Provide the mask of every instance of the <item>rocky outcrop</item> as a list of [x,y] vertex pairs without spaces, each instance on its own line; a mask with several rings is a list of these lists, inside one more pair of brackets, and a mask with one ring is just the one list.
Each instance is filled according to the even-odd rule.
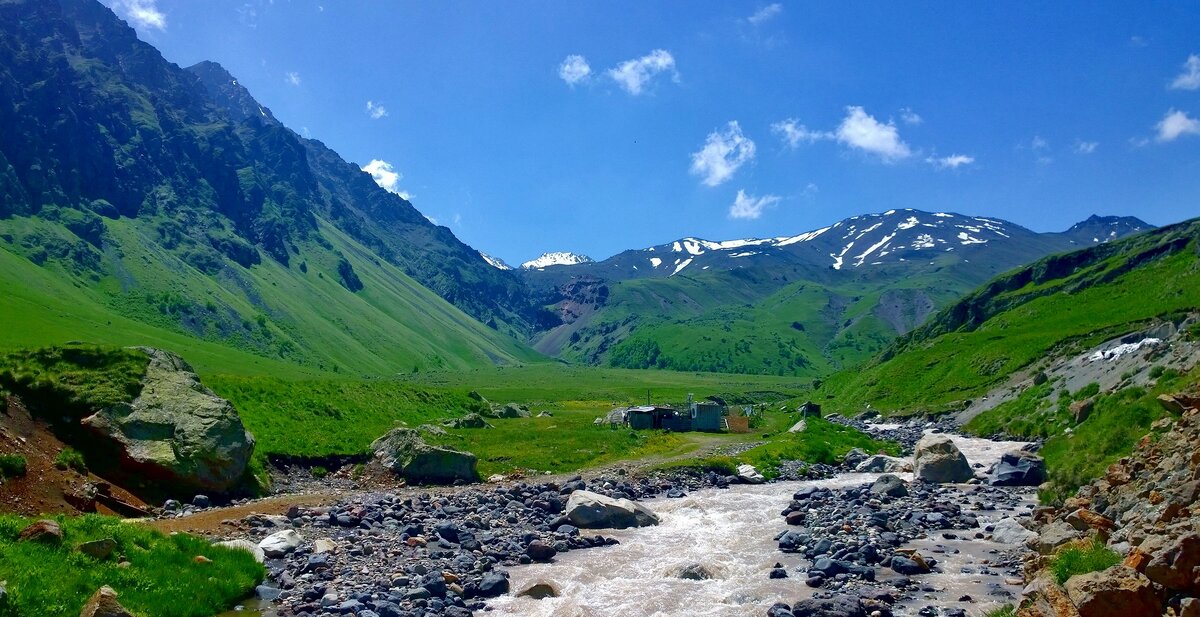
[[658,517],[646,507],[627,499],[616,499],[585,490],[576,490],[569,496],[565,509],[565,517],[576,527],[589,529],[604,528],[613,528],[618,529],[656,525],[659,521]]
[[973,478],[974,474],[968,461],[951,439],[943,434],[932,434],[922,437],[916,445],[914,452],[914,477],[933,483],[958,483],[965,482]]
[[1038,536],[1029,543],[1045,555],[1053,555],[1065,544],[1086,538],[1107,544],[1108,548],[1125,556],[1122,563],[1102,571],[1074,575],[1060,588],[1041,571],[1052,558],[1038,558],[1027,561],[1027,576],[1041,582],[1029,587],[1019,615],[1028,616],[1124,617],[1131,615],[1180,615],[1200,608],[1200,508],[1195,507],[1200,491],[1200,401],[1195,395],[1164,395],[1158,400],[1169,413],[1180,413],[1178,420],[1169,416],[1152,424],[1153,433],[1140,440],[1132,455],[1110,466],[1102,477],[1082,487],[1059,508],[1040,508],[1034,518],[1042,523]]
[[122,471],[154,480],[174,490],[201,490],[224,493],[241,480],[254,449],[255,442],[232,405],[203,385],[191,367],[177,354],[150,348],[139,348],[150,357],[140,395],[131,403],[117,404],[83,419],[82,423],[100,442],[99,447],[114,449],[119,457]]
[[413,483],[450,484],[457,482],[478,482],[479,476],[476,467],[477,460],[474,454],[444,447],[431,445],[422,440],[415,430],[398,427],[372,443],[373,462]]
[[492,425],[486,422],[483,417],[476,413],[471,413],[461,417],[445,421],[443,425],[450,428],[463,429],[471,429],[492,428]]

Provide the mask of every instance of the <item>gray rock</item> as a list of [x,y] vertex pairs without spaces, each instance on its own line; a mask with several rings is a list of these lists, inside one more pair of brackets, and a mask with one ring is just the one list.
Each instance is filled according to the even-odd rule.
[[1034,549],[1041,554],[1046,555],[1053,554],[1060,546],[1083,537],[1082,533],[1064,521],[1055,521],[1040,528],[1037,537],[1031,540]]
[[742,464],[737,467],[737,477],[744,482],[752,484],[760,484],[765,482],[765,478],[753,465],[747,464]]
[[843,464],[847,467],[854,468],[861,463],[866,460],[869,456],[866,452],[859,448],[853,448],[847,453],[843,459]]
[[907,496],[909,492],[905,482],[898,477],[892,474],[883,474],[874,482],[870,488],[870,493],[878,495],[886,495],[892,497],[902,497]]
[[962,483],[974,478],[974,473],[966,458],[949,437],[943,434],[929,434],[921,438],[916,445],[914,457],[915,463],[914,473],[915,477],[934,483]]
[[140,395],[131,403],[121,403],[102,410],[82,420],[82,424],[101,443],[115,448],[124,471],[170,484],[175,489],[197,488],[221,492],[229,490],[242,478],[254,449],[255,440],[244,426],[234,407],[202,384],[190,366],[179,355],[152,348],[138,348],[150,357]]
[[243,539],[216,542],[215,545],[233,549],[246,551],[252,555],[260,563],[265,562],[265,554],[262,548],[253,542]]
[[77,548],[78,551],[99,560],[105,560],[115,551],[117,544],[115,540],[110,538],[106,538],[98,540],[82,543]]
[[624,528],[657,525],[659,521],[658,517],[646,507],[627,499],[616,499],[588,491],[578,490],[571,493],[565,508],[565,517],[576,527],[589,529],[602,528]]
[[270,535],[263,539],[258,545],[267,557],[275,558],[284,556],[294,551],[302,543],[303,539],[295,530],[285,530]]
[[994,471],[992,484],[996,486],[1037,486],[1046,481],[1046,469],[1044,460],[1039,456],[1029,452],[1021,451],[1014,451],[1003,454]]
[[859,463],[854,469],[855,472],[862,473],[900,473],[911,472],[913,468],[912,463],[906,459],[884,455],[874,455]]
[[992,537],[993,541],[1010,546],[1019,547],[1024,546],[1026,542],[1038,535],[1037,533],[1030,530],[1021,525],[1017,520],[1010,517],[1005,517],[993,525]]
[[477,482],[479,477],[476,467],[476,458],[474,454],[439,446],[428,445],[413,429],[396,428],[372,443],[373,462],[413,482],[421,483],[449,484],[456,481]]

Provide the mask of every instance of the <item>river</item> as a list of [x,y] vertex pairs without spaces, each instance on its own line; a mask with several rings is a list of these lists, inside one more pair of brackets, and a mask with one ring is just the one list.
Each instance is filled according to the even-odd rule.
[[[815,482],[785,482],[696,491],[681,499],[653,499],[644,503],[661,517],[659,526],[602,532],[621,541],[620,545],[562,554],[553,563],[522,566],[510,569],[513,591],[519,591],[537,583],[547,583],[558,589],[559,597],[538,600],[512,596],[498,598],[488,603],[495,615],[578,617],[621,615],[625,617],[658,617],[683,614],[714,617],[764,615],[771,605],[780,601],[790,604],[814,594],[795,569],[805,563],[800,555],[779,553],[774,537],[787,528],[780,514],[800,487],[811,484],[835,488],[873,482],[879,474],[848,473]],[[943,572],[918,577],[924,586],[938,591],[896,607],[898,614],[915,611],[928,602],[945,607],[959,606],[976,615],[1003,602],[994,595],[1000,589],[1019,595],[1021,587],[1003,584],[1003,577],[979,575],[979,570],[1000,551],[1012,548],[984,540],[966,539],[948,540],[940,537],[921,540],[908,546],[941,559]],[[999,442],[955,436],[954,440],[970,462],[991,466],[1003,453],[1026,445],[1019,442]],[[713,574],[711,580],[687,580],[677,577],[680,569],[697,563]],[[787,567],[790,578],[769,580],[768,574],[777,561]],[[980,526],[1001,518],[1003,511],[980,513]],[[958,602],[960,596],[971,596],[972,602]],[[907,480],[912,474],[896,474]],[[881,579],[891,571],[881,570]]]

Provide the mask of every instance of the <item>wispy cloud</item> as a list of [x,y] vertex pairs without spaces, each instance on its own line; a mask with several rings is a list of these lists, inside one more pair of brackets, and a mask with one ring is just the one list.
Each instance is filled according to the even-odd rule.
[[1095,152],[1099,146],[1099,142],[1091,142],[1080,140],[1075,143],[1074,152],[1078,154],[1091,154]]
[[1193,54],[1188,57],[1183,66],[1182,72],[1173,80],[1169,87],[1170,89],[1187,90],[1195,90],[1200,89],[1200,55]]
[[403,174],[395,170],[392,164],[380,159],[374,159],[360,169],[365,172],[371,175],[373,179],[380,187],[405,199],[410,200],[412,195],[406,191],[400,189],[398,185],[399,181],[403,178]]
[[137,27],[161,30],[165,30],[167,23],[166,15],[157,7],[157,0],[115,0],[113,6]]
[[960,167],[973,164],[975,162],[975,158],[971,156],[962,154],[953,154],[945,157],[930,157],[926,158],[926,162],[934,166],[939,169],[956,169]]
[[639,58],[624,61],[614,68],[608,70],[607,74],[613,79],[628,93],[635,96],[643,93],[645,87],[655,76],[665,73],[670,73],[674,80],[678,81],[678,74],[675,69],[675,59],[667,50],[657,49]]
[[747,18],[747,21],[754,26],[758,26],[772,19],[782,13],[784,7],[779,3],[773,3],[758,10],[754,14]]
[[568,84],[573,86],[589,78],[592,72],[590,65],[582,55],[568,55],[559,66],[558,74],[560,78]]
[[884,162],[894,162],[911,156],[912,152],[908,145],[902,141],[894,124],[890,123],[881,123],[859,106],[849,106],[846,115],[836,131],[836,137],[839,142],[851,147],[879,157]]
[[714,131],[708,135],[704,147],[691,155],[692,161],[690,171],[693,175],[700,176],[703,184],[712,187],[718,186],[731,178],[740,167],[755,157],[755,142],[744,136],[737,121],[730,121],[723,130]]
[[1178,138],[1185,135],[1200,135],[1200,120],[1191,118],[1183,111],[1171,109],[1156,126],[1157,132],[1156,140],[1162,143],[1173,141]]
[[746,194],[744,190],[739,189],[734,201],[729,210],[729,217],[736,219],[758,219],[766,208],[773,206],[779,202],[781,197],[773,195],[766,195],[759,197]]
[[923,118],[910,108],[907,107],[900,110],[900,115],[901,119],[905,124],[916,125],[923,123]]
[[285,81],[289,84],[294,86],[298,86],[301,84],[301,80],[300,76],[297,72],[291,71],[285,74]]
[[771,124],[771,131],[779,136],[788,147],[794,149],[802,143],[810,143],[824,139],[832,139],[836,136],[832,132],[812,131],[793,117]]
[[372,119],[380,119],[389,115],[386,109],[382,104],[369,100],[366,103],[366,111]]

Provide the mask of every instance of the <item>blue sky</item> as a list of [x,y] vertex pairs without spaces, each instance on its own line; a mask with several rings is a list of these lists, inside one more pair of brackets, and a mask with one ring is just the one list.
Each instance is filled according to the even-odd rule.
[[557,2],[352,2],[329,0],[104,0],[168,59],[183,66],[207,59],[222,63],[289,127],[326,143],[348,160],[367,166],[426,214],[475,247],[516,264],[548,251],[569,250],[598,258],[687,236],[720,239],[793,235],[856,214],[906,207],[1001,217],[1040,231],[1061,230],[1093,213],[1134,215],[1158,225],[1200,215],[1200,13],[1191,2],[983,3]]

